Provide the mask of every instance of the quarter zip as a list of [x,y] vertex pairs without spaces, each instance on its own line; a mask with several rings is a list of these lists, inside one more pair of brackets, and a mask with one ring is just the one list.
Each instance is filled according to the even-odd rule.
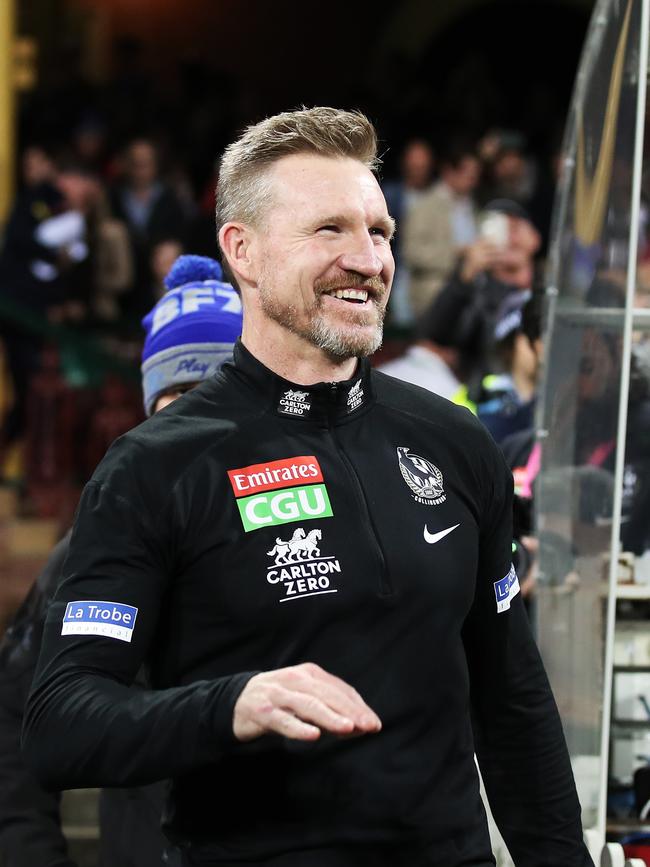
[[[384,598],[394,595],[394,589],[389,579],[386,560],[361,481],[352,463],[345,452],[336,433],[336,429],[331,415],[328,419],[327,431],[341,460],[356,492],[361,509],[361,514],[368,531],[368,535],[376,554],[379,566],[379,595]],[[335,408],[338,396],[338,385],[335,381],[330,386],[330,397]]]

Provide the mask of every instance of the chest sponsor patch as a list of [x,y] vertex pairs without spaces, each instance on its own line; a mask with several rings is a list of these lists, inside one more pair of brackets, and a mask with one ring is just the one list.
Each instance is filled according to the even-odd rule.
[[266,581],[280,591],[279,603],[305,598],[311,596],[337,593],[337,579],[341,572],[339,560],[321,549],[322,541],[322,530],[318,528],[307,531],[301,527],[297,527],[290,538],[277,537],[273,548],[266,553],[274,562],[267,567]]
[[104,601],[88,600],[68,602],[63,620],[61,635],[90,635],[106,637],[128,642],[131,642],[138,611],[136,607],[124,604]]
[[245,532],[249,532],[269,526],[332,516],[332,509],[320,466],[315,456],[299,456],[227,471]]
[[514,565],[511,565],[509,573],[502,579],[494,583],[497,607],[497,612],[500,613],[509,610],[512,599],[520,592],[520,586]]

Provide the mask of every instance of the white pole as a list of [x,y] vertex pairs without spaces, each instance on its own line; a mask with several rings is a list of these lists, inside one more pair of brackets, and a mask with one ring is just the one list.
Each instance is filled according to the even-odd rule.
[[624,319],[622,358],[614,483],[613,517],[610,550],[609,586],[606,625],[601,753],[597,827],[604,843],[606,828],[607,794],[613,673],[613,661],[617,582],[617,569],[620,550],[620,534],[627,421],[635,289],[636,281],[644,133],[645,121],[646,83],[648,57],[649,13],[649,0],[642,0],[639,45],[638,83],[630,223],[629,254],[626,287],[626,303]]

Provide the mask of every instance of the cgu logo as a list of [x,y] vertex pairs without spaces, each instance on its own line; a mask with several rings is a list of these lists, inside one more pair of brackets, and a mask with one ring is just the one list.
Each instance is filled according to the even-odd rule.
[[315,485],[303,486],[277,491],[270,491],[238,499],[237,504],[245,531],[249,532],[267,526],[278,525],[295,521],[326,517],[333,515],[326,487],[323,483]]
[[264,527],[301,520],[332,516],[333,513],[319,463],[314,455],[302,455],[248,466],[227,471],[245,531],[249,532]]

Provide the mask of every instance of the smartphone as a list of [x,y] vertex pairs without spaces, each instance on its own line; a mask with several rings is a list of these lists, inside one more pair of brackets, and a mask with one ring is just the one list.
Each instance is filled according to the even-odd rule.
[[497,246],[502,248],[506,246],[508,242],[509,227],[507,215],[499,212],[488,212],[483,218],[480,223],[480,233],[481,237]]

